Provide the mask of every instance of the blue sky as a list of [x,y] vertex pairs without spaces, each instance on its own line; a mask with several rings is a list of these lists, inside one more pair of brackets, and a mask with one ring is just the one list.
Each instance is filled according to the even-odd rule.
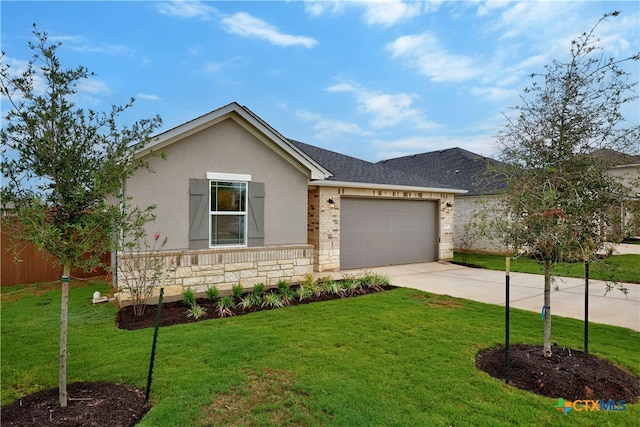
[[[83,64],[97,75],[82,84],[76,102],[83,107],[107,111],[111,104],[123,105],[131,97],[137,98],[133,108],[123,117],[124,122],[161,114],[164,131],[234,101],[246,106],[287,137],[370,161],[458,146],[480,154],[495,156],[494,136],[504,124],[508,107],[516,105],[533,72],[542,72],[552,59],[567,60],[571,40],[588,29],[605,13],[619,9],[622,15],[600,25],[597,32],[608,55],[623,58],[640,50],[640,1],[580,1],[487,2],[483,1],[420,2],[288,1],[60,2],[3,1],[0,5],[3,60],[19,71],[31,56],[26,43],[33,39],[31,23],[48,32],[50,40],[64,43],[58,52],[66,68]],[[627,120],[640,122],[640,103],[625,107]],[[636,82],[640,72],[637,62],[627,67]]]

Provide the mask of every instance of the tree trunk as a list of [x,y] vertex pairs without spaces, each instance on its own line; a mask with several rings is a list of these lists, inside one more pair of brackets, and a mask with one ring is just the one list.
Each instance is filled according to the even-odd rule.
[[67,407],[67,385],[66,381],[67,349],[68,310],[68,302],[70,275],[70,263],[65,261],[63,269],[62,284],[61,309],[60,338],[59,373],[59,401],[61,407]]
[[544,305],[542,311],[544,318],[544,357],[551,357],[552,353],[551,348],[551,309],[550,305],[551,281],[551,260],[544,260]]

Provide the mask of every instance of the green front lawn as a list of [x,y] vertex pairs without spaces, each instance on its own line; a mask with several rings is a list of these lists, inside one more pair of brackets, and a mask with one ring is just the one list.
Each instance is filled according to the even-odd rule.
[[[617,280],[618,282],[633,283],[640,283],[640,255],[627,254],[625,255],[615,255],[599,261],[592,263],[590,267],[590,278],[604,280]],[[487,269],[505,271],[505,257],[500,255],[478,254],[473,253],[467,255],[466,262]],[[511,271],[524,273],[543,274],[543,268],[541,264],[531,259],[522,257],[511,260]],[[558,276],[584,278],[584,263],[556,263],[554,273]],[[453,259],[458,262],[463,262],[463,257],[461,253],[456,252]]]
[[[504,308],[425,293],[410,289],[397,289],[376,294],[267,311],[242,316],[167,327],[160,330],[152,390],[153,407],[140,426],[289,425],[367,426],[501,426],[524,425],[549,426],[640,426],[640,404],[627,405],[625,412],[570,412],[565,416],[554,408],[558,401],[513,388],[477,370],[473,359],[478,351],[504,341]],[[115,327],[116,306],[90,304],[93,291],[108,292],[109,286],[101,282],[73,288],[70,293],[68,381],[105,381],[129,383],[145,388],[153,330],[123,331]],[[1,316],[1,378],[2,406],[31,391],[57,386],[59,291],[54,290],[35,295],[32,289],[3,296]],[[631,330],[595,324],[590,326],[590,351],[640,374],[640,334]],[[542,343],[542,325],[539,314],[513,310],[511,316],[511,342]],[[583,324],[577,320],[554,317],[553,342],[576,349],[582,348]]]

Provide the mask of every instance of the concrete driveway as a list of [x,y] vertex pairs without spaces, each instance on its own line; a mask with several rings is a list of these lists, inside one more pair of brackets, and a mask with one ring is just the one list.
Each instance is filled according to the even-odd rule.
[[[505,306],[505,272],[471,268],[445,262],[431,262],[394,266],[376,267],[367,270],[390,276],[392,285],[413,288],[432,293],[445,295]],[[605,282],[590,279],[589,286],[589,323],[600,323],[624,327],[640,331],[640,284],[624,284],[628,289],[628,296],[615,289],[605,295]],[[585,288],[583,279],[565,278],[557,278],[558,291],[552,288],[551,305],[551,314],[584,320],[584,298]],[[540,313],[543,305],[543,296],[544,280],[542,275],[519,273],[510,273],[510,303],[511,307]],[[341,274],[357,274],[359,270],[341,271]],[[328,274],[317,273],[320,276]]]

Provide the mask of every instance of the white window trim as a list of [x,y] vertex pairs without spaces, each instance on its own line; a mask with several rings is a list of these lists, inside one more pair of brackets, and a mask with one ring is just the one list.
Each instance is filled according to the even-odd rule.
[[252,176],[249,174],[220,173],[217,172],[206,172],[206,179],[213,181],[230,181],[247,182],[252,181]]
[[[248,198],[248,182],[251,181],[251,175],[245,174],[235,174],[223,173],[207,172],[207,178],[209,182],[208,216],[208,224],[209,248],[217,248],[248,247],[248,217],[249,213]],[[246,211],[242,213],[245,218],[244,223],[244,243],[240,244],[217,245],[213,245],[211,241],[211,220],[213,213],[211,210],[211,185],[213,181],[224,181],[235,182],[245,184],[245,199],[244,203]],[[229,213],[219,213],[216,215],[237,215],[237,212],[231,212]]]

